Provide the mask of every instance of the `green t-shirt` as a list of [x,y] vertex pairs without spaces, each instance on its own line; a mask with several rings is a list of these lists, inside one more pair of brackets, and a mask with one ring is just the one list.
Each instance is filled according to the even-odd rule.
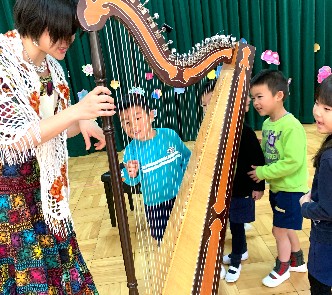
[[308,184],[307,151],[307,143],[305,130],[299,121],[291,114],[287,114],[275,122],[271,122],[269,118],[264,121],[262,129],[262,147],[265,158],[266,165],[258,167],[256,171],[258,179],[265,179],[270,185],[270,190],[273,192],[285,191],[283,192],[302,192],[306,193],[309,189]]

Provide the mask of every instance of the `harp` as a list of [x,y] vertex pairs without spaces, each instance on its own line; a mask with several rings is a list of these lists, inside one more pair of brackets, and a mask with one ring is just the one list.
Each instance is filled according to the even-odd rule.
[[[137,0],[80,0],[78,6],[78,17],[82,27],[89,32],[95,80],[97,85],[106,85],[104,62],[97,31],[103,28],[108,18],[112,17],[120,21],[128,30],[138,45],[147,62],[161,81],[174,87],[187,87],[202,80],[209,72],[219,64],[223,64],[209,107],[199,130],[193,151],[170,217],[161,245],[150,248],[143,256],[151,258],[151,262],[163,266],[145,275],[146,286],[146,294],[217,294],[222,255],[231,190],[243,121],[245,103],[249,88],[249,78],[251,74],[255,50],[252,46],[235,42],[228,36],[215,36],[206,41],[188,56],[179,56],[169,49],[162,35],[164,29],[159,29],[146,7]],[[112,118],[102,118],[104,131],[106,138],[110,171],[122,249],[130,294],[138,294],[127,215],[123,194],[118,156],[115,148],[114,129]]]

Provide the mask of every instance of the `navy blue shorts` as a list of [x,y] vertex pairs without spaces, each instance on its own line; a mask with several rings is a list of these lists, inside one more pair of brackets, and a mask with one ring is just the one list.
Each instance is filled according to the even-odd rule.
[[303,218],[301,212],[301,207],[299,202],[300,198],[305,194],[301,192],[281,192],[273,193],[271,190],[269,196],[270,203],[273,213],[273,225],[277,227],[282,228],[297,230],[301,230],[302,228]]
[[158,241],[162,241],[165,230],[176,198],[174,197],[173,199],[166,201],[156,205],[152,206],[145,205],[145,212],[150,229],[151,236]]
[[249,223],[254,221],[255,219],[255,200],[251,197],[253,196],[249,196],[245,197],[232,197],[231,199],[229,216],[229,220],[234,223]]

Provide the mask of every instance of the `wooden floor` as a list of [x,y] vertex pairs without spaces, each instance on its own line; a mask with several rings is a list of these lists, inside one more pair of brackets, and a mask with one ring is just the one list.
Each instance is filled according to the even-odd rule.
[[[70,203],[76,231],[81,251],[93,276],[100,295],[127,295],[128,293],[120,243],[118,229],[111,226],[103,185],[100,179],[101,175],[108,170],[107,156],[105,152],[99,152],[87,156],[70,159],[71,198]],[[252,225],[252,229],[246,232],[249,252],[249,259],[243,263],[240,279],[235,283],[227,284],[224,280],[220,283],[219,294],[223,295],[230,294],[253,295],[266,294],[287,294],[292,295],[299,294],[303,295],[310,294],[307,274],[292,273],[290,279],[277,288],[269,288],[262,286],[261,279],[268,274],[273,267],[276,255],[276,243],[271,233],[272,223],[272,215],[266,191],[264,198],[256,203],[256,220]],[[308,161],[310,174],[309,185],[311,185],[313,174],[312,157],[321,143],[323,137],[317,133],[314,125],[305,125],[308,138]],[[309,243],[310,222],[305,219],[303,229],[298,233],[306,258],[308,253]],[[133,215],[128,206],[130,228],[134,231],[135,223]],[[225,245],[225,253],[229,253],[230,245],[230,234],[228,230]],[[134,239],[133,246],[137,245]]]

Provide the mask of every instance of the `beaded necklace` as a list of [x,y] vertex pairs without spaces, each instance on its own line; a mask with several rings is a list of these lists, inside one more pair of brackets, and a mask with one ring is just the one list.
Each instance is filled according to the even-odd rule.
[[41,73],[45,72],[46,68],[47,70],[47,65],[46,58],[43,60],[40,66],[36,66],[28,54],[28,53],[24,47],[23,46],[23,50],[28,60],[29,64],[31,64],[34,68],[34,69],[37,73]]

